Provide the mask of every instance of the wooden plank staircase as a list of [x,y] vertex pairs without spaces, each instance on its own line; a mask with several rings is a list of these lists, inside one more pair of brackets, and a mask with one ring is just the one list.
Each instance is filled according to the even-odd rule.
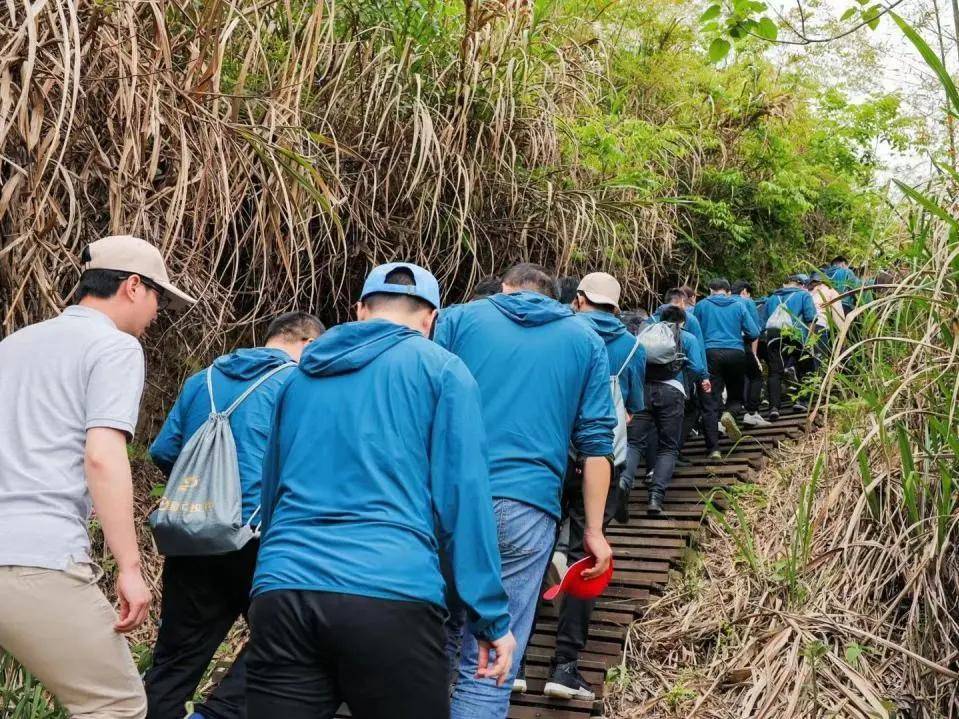
[[684,453],[692,462],[691,466],[678,468],[666,497],[663,516],[651,517],[646,514],[647,493],[638,479],[630,500],[630,522],[626,525],[612,524],[606,533],[614,552],[616,570],[610,586],[598,603],[592,618],[589,641],[579,663],[581,673],[592,685],[597,697],[595,702],[555,700],[542,695],[555,643],[557,613],[551,602],[543,602],[536,628],[527,650],[527,694],[513,694],[508,717],[512,719],[585,719],[602,716],[604,681],[607,669],[620,663],[629,624],[642,614],[651,597],[659,594],[666,585],[670,568],[677,567],[701,524],[707,498],[715,490],[748,480],[751,474],[762,466],[767,455],[782,442],[803,436],[807,419],[806,414],[786,413],[770,427],[750,430],[736,446],[726,438],[721,439],[721,449],[727,457],[720,463],[707,462],[703,438],[693,438],[684,449]]

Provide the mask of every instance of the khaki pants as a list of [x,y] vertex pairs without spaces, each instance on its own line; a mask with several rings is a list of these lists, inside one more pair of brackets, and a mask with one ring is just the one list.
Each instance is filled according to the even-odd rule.
[[143,687],[125,638],[113,630],[116,613],[96,584],[100,569],[92,565],[74,564],[63,571],[26,567],[0,566],[0,646],[11,654],[48,689],[75,719],[142,719],[146,714],[146,702]]

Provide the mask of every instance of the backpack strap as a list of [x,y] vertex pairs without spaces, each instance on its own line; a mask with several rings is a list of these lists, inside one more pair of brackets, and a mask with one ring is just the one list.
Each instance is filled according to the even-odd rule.
[[[295,362],[289,361],[266,372],[258,378],[238,397],[234,401],[222,414],[227,418],[258,388],[268,379],[282,370],[296,366]],[[210,381],[211,401],[212,404],[212,384]]]
[[634,344],[619,371],[614,375],[618,378],[623,372],[629,364],[634,356],[640,344],[638,335],[635,340]]

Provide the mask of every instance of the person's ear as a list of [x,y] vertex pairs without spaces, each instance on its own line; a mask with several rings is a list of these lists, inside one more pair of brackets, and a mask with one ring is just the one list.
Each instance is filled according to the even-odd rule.
[[120,294],[124,297],[132,302],[136,301],[137,290],[142,287],[145,289],[141,279],[138,275],[131,275],[122,282],[120,288]]
[[368,309],[362,301],[358,301],[355,306],[356,316],[358,321],[365,321],[369,318],[370,314]]

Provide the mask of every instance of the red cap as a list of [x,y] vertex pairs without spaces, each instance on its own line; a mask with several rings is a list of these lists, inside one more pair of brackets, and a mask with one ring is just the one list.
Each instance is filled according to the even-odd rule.
[[543,595],[544,600],[553,600],[561,591],[580,599],[594,599],[600,596],[609,584],[613,574],[613,562],[611,558],[607,570],[602,574],[592,579],[584,579],[581,573],[595,566],[595,557],[589,555],[569,566],[560,583],[549,588]]

